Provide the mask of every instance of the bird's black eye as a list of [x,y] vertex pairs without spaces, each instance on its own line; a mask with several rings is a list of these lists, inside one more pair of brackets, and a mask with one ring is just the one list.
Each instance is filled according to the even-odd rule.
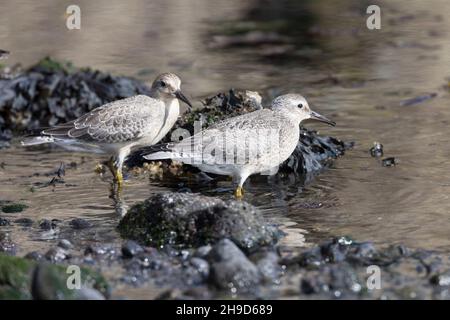
[[166,87],[166,83],[163,81],[160,82],[162,87]]
[[303,108],[303,104],[301,102],[299,105],[298,103],[298,108],[301,108],[299,109]]

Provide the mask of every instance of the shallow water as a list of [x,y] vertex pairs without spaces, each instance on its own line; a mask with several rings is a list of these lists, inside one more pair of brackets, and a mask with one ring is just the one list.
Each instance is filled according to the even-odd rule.
[[[299,180],[268,184],[266,178],[252,177],[247,186],[246,200],[260,207],[270,218],[284,226],[289,235],[282,241],[289,246],[307,245],[336,235],[347,235],[360,240],[370,240],[382,245],[402,243],[412,247],[448,250],[450,246],[450,169],[448,139],[450,132],[450,98],[446,79],[450,74],[450,43],[448,39],[450,5],[449,1],[411,1],[381,2],[383,29],[371,31],[365,28],[365,7],[352,1],[329,2],[325,1],[305,1],[303,5],[289,2],[230,1],[212,4],[205,0],[197,1],[192,6],[181,0],[121,3],[111,5],[111,1],[79,1],[82,11],[82,30],[69,32],[64,25],[64,5],[45,0],[34,9],[31,1],[17,1],[0,4],[0,44],[12,52],[8,64],[19,62],[28,65],[47,55],[74,62],[76,66],[87,66],[151,81],[157,72],[170,70],[178,73],[184,81],[183,88],[198,106],[201,98],[234,87],[260,91],[266,98],[292,91],[304,94],[313,108],[339,124],[334,129],[311,123],[306,125],[346,141],[355,141],[355,147],[326,170],[304,184]],[[0,199],[27,203],[30,207],[23,212],[4,216],[68,220],[81,216],[97,226],[77,240],[82,244],[97,241],[120,241],[114,228],[119,218],[109,194],[110,177],[94,174],[94,165],[103,159],[96,156],[71,153],[56,149],[21,149],[17,139],[11,148],[0,151]],[[213,49],[209,45],[214,34],[231,33],[238,28],[262,29],[281,22],[291,27],[288,52],[281,56],[262,54],[280,48],[275,45]],[[144,175],[129,174],[122,200],[128,205],[168,188]],[[19,254],[48,248],[48,242],[65,235],[43,235],[38,229],[33,235],[14,224],[13,238],[19,245]],[[77,168],[66,168],[65,183],[54,187],[30,188],[36,183],[48,182],[53,177],[42,174],[57,170],[61,163],[77,162]],[[393,156],[399,161],[396,167],[382,167],[380,160],[370,156],[369,150],[375,140],[384,144],[385,157]],[[230,183],[222,182],[212,190],[204,185],[197,190],[226,198],[232,196],[221,189],[230,187]],[[429,93],[437,93],[437,97],[412,105],[401,102]]]

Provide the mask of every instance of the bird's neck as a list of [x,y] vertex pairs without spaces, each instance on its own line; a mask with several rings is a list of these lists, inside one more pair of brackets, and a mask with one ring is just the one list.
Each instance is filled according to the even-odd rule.
[[299,126],[302,120],[303,121],[305,119],[295,112],[297,110],[291,110],[290,108],[286,107],[279,107],[274,110],[274,112],[277,112],[283,116],[281,117],[283,117],[291,122],[291,123],[296,125]]
[[172,98],[172,99],[164,101],[165,107],[165,112],[164,121],[162,126],[158,134],[154,140],[153,143],[157,143],[158,142],[168,133],[173,126],[177,120],[180,112],[180,109],[178,99],[174,98]]

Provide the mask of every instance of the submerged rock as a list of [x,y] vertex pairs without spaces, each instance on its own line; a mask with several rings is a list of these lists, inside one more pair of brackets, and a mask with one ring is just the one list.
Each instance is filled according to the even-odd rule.
[[88,221],[82,218],[76,218],[70,221],[70,226],[74,229],[79,230],[86,229],[92,227],[92,224]]
[[393,166],[397,165],[397,161],[396,161],[395,157],[389,157],[382,160],[382,166],[387,167]]
[[214,246],[208,255],[207,258],[210,263],[211,269],[210,277],[214,284],[218,286],[220,289],[231,290],[233,294],[244,291],[246,292],[254,290],[256,285],[261,281],[262,276],[259,270],[233,242],[228,239],[222,239]]
[[24,204],[18,203],[10,203],[2,204],[0,201],[1,210],[5,213],[17,213],[21,212],[27,208],[28,208],[28,206]]
[[169,244],[180,246],[192,246],[197,247],[216,242],[223,238],[229,238],[241,248],[247,251],[251,251],[261,246],[275,244],[281,233],[273,226],[267,223],[257,208],[245,202],[232,200],[224,201],[218,198],[208,197],[200,195],[187,193],[167,193],[156,195],[132,207],[120,222],[118,228],[124,238],[132,239],[148,245],[158,246]]

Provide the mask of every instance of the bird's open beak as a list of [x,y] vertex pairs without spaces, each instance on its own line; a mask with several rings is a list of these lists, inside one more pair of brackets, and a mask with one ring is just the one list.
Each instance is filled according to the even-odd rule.
[[175,93],[176,98],[182,101],[188,105],[191,110],[193,108],[191,103],[190,102],[186,97],[181,91],[182,90],[177,90]]
[[312,111],[311,110],[311,115],[310,119],[319,121],[327,124],[333,126],[334,126],[337,124],[333,121],[332,121],[316,112]]

